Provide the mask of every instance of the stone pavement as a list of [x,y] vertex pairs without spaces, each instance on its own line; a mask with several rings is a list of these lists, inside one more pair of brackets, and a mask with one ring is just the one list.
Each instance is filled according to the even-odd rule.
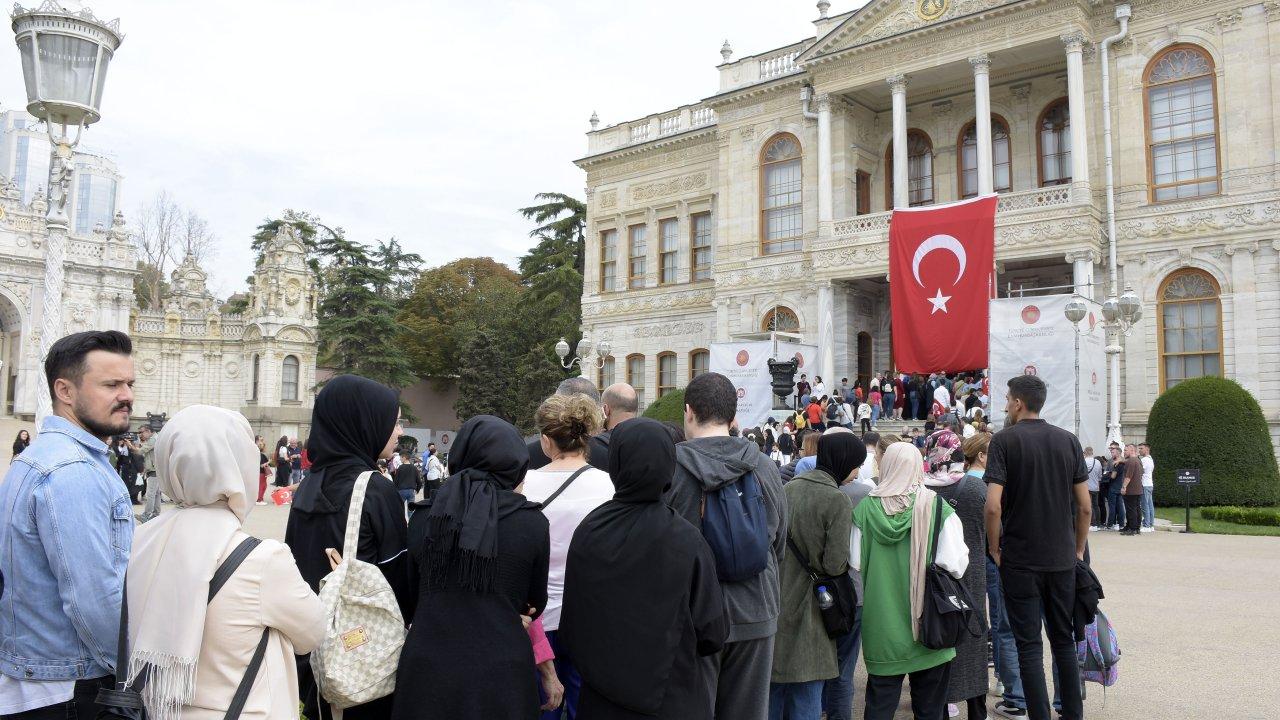
[[[1161,532],[1130,538],[1107,532],[1091,533],[1091,557],[1107,596],[1102,605],[1117,628],[1123,655],[1119,684],[1103,693],[1100,685],[1087,685],[1086,717],[1125,720],[1263,719],[1280,716],[1280,560],[1280,538],[1165,533]],[[248,520],[248,531],[260,537],[282,539],[288,508],[256,507]],[[854,718],[861,718],[864,672],[860,662]],[[899,719],[911,718],[905,684]]]

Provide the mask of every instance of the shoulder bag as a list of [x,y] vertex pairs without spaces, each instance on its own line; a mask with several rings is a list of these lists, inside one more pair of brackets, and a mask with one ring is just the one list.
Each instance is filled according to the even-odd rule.
[[593,467],[588,464],[574,472],[548,497],[540,503],[543,510],[553,502],[557,498],[581,475]]
[[857,594],[852,579],[847,572],[837,576],[821,576],[813,569],[788,532],[787,543],[798,562],[811,579],[814,599],[818,606],[828,638],[842,637],[852,631],[857,611]]
[[940,531],[943,523],[942,508],[943,499],[941,495],[936,495],[933,516],[932,544],[926,571],[924,596],[918,641],[925,647],[934,650],[953,648],[961,641],[966,632],[974,638],[986,633],[985,627],[978,634],[971,630],[974,600],[963,584],[935,563]]

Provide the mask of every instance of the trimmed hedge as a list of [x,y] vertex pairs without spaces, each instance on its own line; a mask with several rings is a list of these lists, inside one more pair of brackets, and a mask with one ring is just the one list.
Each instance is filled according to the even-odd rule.
[[664,422],[672,422],[683,428],[685,407],[684,396],[684,389],[682,388],[667,393],[651,404],[644,412],[642,416]]
[[1246,525],[1280,527],[1280,508],[1250,508],[1225,506],[1227,507],[1206,507],[1201,509],[1201,516],[1207,519],[1228,522],[1235,524]]
[[1156,464],[1153,500],[1159,505],[1182,505],[1185,501],[1185,490],[1176,483],[1176,470],[1186,468],[1200,468],[1202,483],[1192,489],[1192,504],[1204,506],[1272,506],[1280,504],[1280,473],[1267,424],[1258,402],[1247,390],[1234,381],[1215,377],[1202,377],[1181,382],[1161,395],[1152,407],[1147,428],[1147,441]]

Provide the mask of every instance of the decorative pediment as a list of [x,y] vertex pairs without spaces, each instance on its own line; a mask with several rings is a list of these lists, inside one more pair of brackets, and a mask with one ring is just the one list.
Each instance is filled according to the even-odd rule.
[[1003,5],[1011,4],[1017,0],[874,0],[835,26],[795,61],[801,63],[887,38],[908,33]]

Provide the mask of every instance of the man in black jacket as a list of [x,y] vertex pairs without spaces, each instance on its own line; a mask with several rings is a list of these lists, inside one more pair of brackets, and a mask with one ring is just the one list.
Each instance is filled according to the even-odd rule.
[[401,463],[394,473],[394,480],[398,493],[406,505],[414,501],[417,493],[423,487],[422,473],[413,460],[413,454],[404,450],[401,454]]

